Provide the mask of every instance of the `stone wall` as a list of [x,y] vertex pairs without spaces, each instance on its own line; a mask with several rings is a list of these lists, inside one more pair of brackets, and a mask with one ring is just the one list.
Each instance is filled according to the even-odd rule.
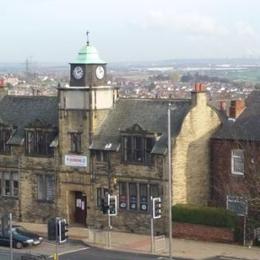
[[220,120],[216,112],[212,108],[207,105],[207,97],[205,92],[192,92],[193,107],[185,117],[180,133],[176,139],[173,149],[173,157],[172,161],[173,175],[173,204],[182,203],[184,204],[189,203],[199,205],[207,205],[209,197],[209,177],[210,155],[209,142],[210,138],[216,129],[220,124]]
[[[166,179],[166,174],[165,169],[167,169],[166,160],[165,156],[154,156],[154,163],[148,166],[132,164],[126,164],[121,162],[121,152],[111,154],[111,187],[113,194],[120,196],[119,195],[119,185],[112,183],[115,178],[117,183],[122,182],[145,183],[154,183],[159,184],[160,194],[163,201],[162,206],[162,218],[155,220],[155,232],[167,233],[168,220],[167,215],[168,217],[168,179]],[[150,233],[150,217],[149,212],[134,211],[119,209],[118,216],[112,218],[112,224],[114,229],[118,229],[130,232],[143,233]],[[100,209],[97,208],[96,203],[97,199],[96,194],[96,188],[101,187],[108,188],[108,176],[106,171],[107,167],[107,162],[103,162],[103,164],[99,162],[95,168],[96,173],[94,183],[94,199],[89,204],[92,209],[88,215],[88,225],[93,226],[98,225],[99,228],[107,228],[108,219],[107,215],[103,214]],[[93,162],[94,166],[97,163]]]
[[40,157],[24,156],[24,147],[12,147],[11,155],[0,155],[0,172],[14,172],[18,174],[19,184],[19,193],[18,197],[0,197],[0,214],[3,214],[7,212],[12,212],[15,220],[30,222],[36,222],[41,223],[47,221],[47,219],[55,215],[55,201],[51,202],[38,201],[37,176],[39,174],[52,174],[56,177],[56,153],[54,157]]

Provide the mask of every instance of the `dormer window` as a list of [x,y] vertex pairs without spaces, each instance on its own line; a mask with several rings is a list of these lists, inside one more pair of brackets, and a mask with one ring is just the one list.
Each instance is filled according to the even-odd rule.
[[27,131],[26,129],[25,142],[25,151],[26,155],[35,156],[33,155],[46,156],[53,156],[54,152],[53,148],[49,146],[54,139],[56,134],[57,133],[53,130],[49,129],[28,129]]
[[127,136],[123,136],[122,139],[122,149],[123,161],[126,162],[135,163],[150,164],[151,162],[151,153],[154,143],[154,139],[153,137],[149,137],[138,135],[129,135]]
[[1,126],[0,131],[0,153],[3,154],[10,154],[11,150],[9,145],[7,143],[11,135],[11,129],[9,128],[2,128]]

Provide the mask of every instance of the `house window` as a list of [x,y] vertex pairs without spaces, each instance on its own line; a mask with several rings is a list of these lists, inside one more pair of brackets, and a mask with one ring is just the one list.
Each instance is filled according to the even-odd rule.
[[96,161],[103,162],[101,161],[107,162],[108,160],[108,153],[107,151],[103,151],[97,150],[94,152],[96,159]]
[[101,208],[102,203],[102,199],[104,202],[107,198],[108,193],[108,189],[106,188],[101,187],[97,188],[97,207],[100,208]]
[[7,173],[9,172],[5,172],[4,174],[3,172],[0,178],[0,195],[8,197],[18,197],[19,191],[19,187],[18,174],[13,172]]
[[233,150],[232,151],[232,156],[231,160],[232,160],[231,164],[232,170],[231,168],[232,174],[240,175],[244,175],[244,151],[240,149],[235,149]]
[[137,184],[135,183],[129,183],[129,206],[130,210],[137,210]]
[[126,209],[128,205],[127,194],[127,183],[119,183],[119,207],[123,209]]
[[37,176],[38,180],[38,200],[47,201],[53,201],[55,196],[55,179],[53,175],[39,175]]
[[135,183],[119,182],[119,208],[122,209],[134,211],[148,212],[149,206],[150,196],[157,197],[159,196],[159,184]]
[[123,161],[128,162],[138,163],[149,164],[151,163],[151,152],[154,144],[154,140],[153,138],[149,138],[139,135],[141,136],[126,136],[122,137],[122,144],[123,150],[122,148]]
[[55,133],[54,131],[42,130],[26,130],[25,143],[25,151],[27,155],[38,155],[49,156],[53,155],[54,152],[52,147],[50,147],[51,142],[53,141],[55,137]]
[[5,154],[10,154],[11,150],[9,145],[7,143],[11,135],[11,130],[9,129],[4,128],[0,128],[0,153]]
[[148,209],[148,185],[146,184],[140,184],[140,193],[139,191],[140,200],[139,198],[140,204],[140,210],[145,211],[149,210]]
[[71,148],[71,152],[74,153],[81,153],[81,133],[75,132],[71,133],[70,132]]

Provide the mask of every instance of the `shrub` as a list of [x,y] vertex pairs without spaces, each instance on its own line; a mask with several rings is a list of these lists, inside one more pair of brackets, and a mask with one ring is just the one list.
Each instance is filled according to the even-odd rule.
[[237,219],[236,215],[228,210],[222,208],[206,207],[202,207],[186,204],[178,204],[172,207],[172,213],[173,221],[178,222],[182,222],[194,224],[199,224],[217,227],[225,227],[235,229]]

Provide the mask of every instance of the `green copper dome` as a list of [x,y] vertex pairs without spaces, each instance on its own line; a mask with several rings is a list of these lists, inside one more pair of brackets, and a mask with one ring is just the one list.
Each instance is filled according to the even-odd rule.
[[106,62],[101,59],[100,58],[98,52],[96,48],[88,44],[84,46],[80,49],[80,50],[76,59],[74,62],[74,63],[81,64],[106,64]]

